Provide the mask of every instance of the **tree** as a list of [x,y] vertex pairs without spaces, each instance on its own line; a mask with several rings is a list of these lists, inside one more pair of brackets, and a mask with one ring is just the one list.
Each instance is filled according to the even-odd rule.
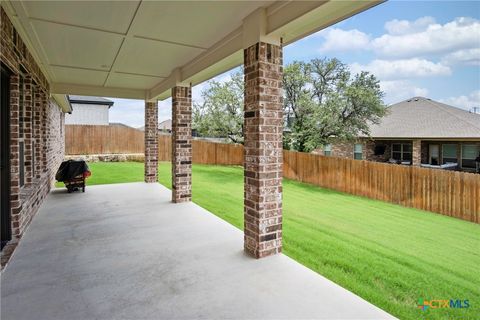
[[228,138],[231,142],[238,143],[243,143],[243,97],[244,93],[243,74],[243,70],[231,74],[231,79],[224,82],[210,81],[207,89],[202,92],[203,104],[194,103],[193,108],[193,127],[201,136]]
[[379,82],[375,77],[367,72],[363,72],[352,76],[347,66],[336,59],[314,59],[308,64],[301,62],[294,62],[286,67],[284,71],[284,88],[285,92],[284,107],[287,127],[291,133],[285,136],[284,146],[300,151],[309,152],[321,145],[327,144],[333,138],[344,140],[352,140],[360,134],[369,136],[369,123],[378,123],[386,111],[385,107],[382,101],[383,93],[380,89]]
[[[369,123],[378,123],[386,110],[382,100],[383,94],[380,89],[379,82],[375,77],[367,72],[361,72],[352,76],[348,67],[337,59],[325,59],[314,59],[309,62],[294,62],[284,67],[284,110],[285,122],[284,147],[298,151],[309,152],[320,146],[328,143],[332,138],[346,140],[352,140],[360,134],[369,136]],[[212,80],[209,87],[202,92],[203,104],[194,104],[193,117],[194,128],[203,136],[228,137],[230,141],[237,143],[243,143],[243,103],[244,91],[242,70],[232,74],[231,79],[222,83]]]

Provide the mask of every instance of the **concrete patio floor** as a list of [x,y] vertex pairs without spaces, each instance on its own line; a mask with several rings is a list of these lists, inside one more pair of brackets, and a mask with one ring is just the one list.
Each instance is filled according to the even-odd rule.
[[301,318],[318,319],[389,319],[390,315],[284,255],[279,255],[259,260],[246,256],[243,251],[243,232],[193,203],[175,204],[170,203],[170,191],[159,184],[131,183],[87,187],[86,193],[67,194],[63,188],[51,192],[21,241],[10,262],[2,273],[1,296],[1,319],[259,319]]

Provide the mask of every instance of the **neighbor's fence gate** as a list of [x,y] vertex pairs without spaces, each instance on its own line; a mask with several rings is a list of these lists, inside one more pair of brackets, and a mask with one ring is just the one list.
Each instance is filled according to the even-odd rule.
[[[411,207],[435,212],[473,222],[480,223],[480,175],[471,173],[449,171],[356,160],[324,156],[283,150],[283,177],[343,192]],[[102,126],[66,126],[66,154],[134,153],[143,153],[144,136],[142,131],[130,128]],[[192,140],[193,163],[223,165],[243,165],[243,146],[239,145]],[[171,161],[171,136],[159,136],[159,161]]]

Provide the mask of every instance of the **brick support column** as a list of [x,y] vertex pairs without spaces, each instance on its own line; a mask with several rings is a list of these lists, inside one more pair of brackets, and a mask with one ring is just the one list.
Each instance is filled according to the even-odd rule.
[[149,183],[153,183],[157,182],[158,176],[158,109],[157,102],[147,102],[146,100],[145,105],[145,162],[144,167],[145,171],[144,175],[145,177],[145,182]]
[[282,110],[283,97],[282,92],[282,77],[283,73],[282,60],[282,50],[281,46],[261,42],[244,49],[245,94],[244,101],[244,136],[245,140],[244,151],[244,248],[247,253],[257,258],[264,257],[281,252],[282,246],[282,167],[283,163],[282,150],[283,117]]
[[191,87],[177,86],[172,89],[172,202],[177,203],[191,201],[192,157],[192,135],[191,128],[192,112]]
[[421,140],[420,140],[417,139],[412,141],[412,165],[415,166],[420,166],[422,157],[421,152]]

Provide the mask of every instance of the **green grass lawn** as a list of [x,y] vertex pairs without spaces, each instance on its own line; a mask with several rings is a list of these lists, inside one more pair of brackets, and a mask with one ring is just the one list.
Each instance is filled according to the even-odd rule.
[[[404,319],[472,319],[480,317],[480,226],[475,224],[435,214],[341,193],[284,179],[284,253],[303,264],[397,317]],[[237,227],[243,229],[243,170],[239,167],[193,165],[193,201]],[[87,184],[94,184],[137,181],[143,181],[143,163],[93,163],[89,165],[93,174]],[[417,300],[422,299],[468,299],[471,306],[467,309],[431,309],[424,311],[417,309]],[[171,186],[170,163],[162,163],[159,167],[159,181],[167,187]],[[339,308],[349,308],[339,302]]]

